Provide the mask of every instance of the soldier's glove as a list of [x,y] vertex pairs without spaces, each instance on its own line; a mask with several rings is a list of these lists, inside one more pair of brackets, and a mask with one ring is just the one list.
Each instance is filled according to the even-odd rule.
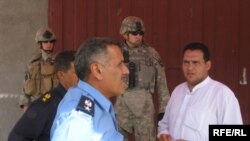
[[164,113],[159,113],[157,117],[158,121],[162,120],[162,119],[164,115]]

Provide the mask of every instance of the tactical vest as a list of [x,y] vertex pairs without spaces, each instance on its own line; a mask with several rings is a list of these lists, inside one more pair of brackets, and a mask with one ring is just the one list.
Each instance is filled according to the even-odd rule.
[[37,54],[39,55],[34,56],[31,62],[28,67],[28,70],[26,71],[24,88],[23,89],[25,95],[29,97],[32,96],[37,97],[49,91],[50,91],[50,89],[57,86],[58,82],[58,80],[55,73],[53,63],[54,65],[54,61],[55,55],[53,55],[52,59],[49,61],[43,61],[42,58],[41,54]]
[[154,65],[155,67],[155,62],[156,60],[152,57],[152,53],[154,52],[150,52],[150,47],[149,47],[142,45],[142,46],[134,48],[131,49],[126,46],[123,46],[123,51],[125,63],[127,66],[130,72],[127,79],[127,85],[128,89],[144,89],[152,93],[154,92],[155,80],[156,71]]

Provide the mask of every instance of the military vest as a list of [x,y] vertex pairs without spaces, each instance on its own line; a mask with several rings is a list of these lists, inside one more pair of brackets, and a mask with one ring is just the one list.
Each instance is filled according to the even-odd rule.
[[127,66],[130,72],[127,79],[125,80],[128,82],[126,82],[128,89],[145,89],[152,93],[154,92],[155,81],[155,77],[156,73],[155,64],[157,60],[153,57],[154,52],[151,51],[152,49],[153,48],[143,45],[138,47],[132,48],[128,48],[127,46],[123,46],[123,51],[125,63]]
[[33,56],[32,60],[29,65],[25,75],[25,82],[23,90],[25,95],[28,96],[33,96],[37,97],[49,91],[50,91],[50,89],[57,86],[58,82],[54,69],[54,59],[56,55],[52,55],[54,56],[48,61],[44,61],[42,58],[42,57],[41,53],[38,54],[34,56]]

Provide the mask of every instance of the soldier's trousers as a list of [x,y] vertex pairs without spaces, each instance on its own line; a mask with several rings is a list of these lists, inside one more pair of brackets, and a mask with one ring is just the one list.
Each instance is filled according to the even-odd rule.
[[156,131],[154,119],[154,110],[152,110],[151,104],[147,104],[147,107],[142,109],[143,110],[143,114],[140,116],[135,116],[128,107],[125,102],[121,100],[122,101],[117,101],[116,110],[118,111],[116,116],[120,127],[121,128],[120,131],[124,136],[124,141],[128,141],[129,136],[130,134],[134,134],[136,141],[156,141]]

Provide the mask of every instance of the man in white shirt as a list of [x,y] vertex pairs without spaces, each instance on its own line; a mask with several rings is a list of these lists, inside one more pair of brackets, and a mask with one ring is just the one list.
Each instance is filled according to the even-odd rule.
[[221,83],[210,78],[208,73],[211,67],[210,55],[207,46],[201,43],[195,42],[189,44],[184,48],[183,55],[182,69],[185,77],[186,81],[175,88],[172,94],[169,102],[165,110],[165,114],[162,120],[158,124],[158,137],[160,141],[173,141],[177,140],[179,141],[183,140],[194,141],[208,141],[208,131],[209,125],[216,124],[242,124],[242,119],[240,110],[239,103],[233,92],[225,85]]

